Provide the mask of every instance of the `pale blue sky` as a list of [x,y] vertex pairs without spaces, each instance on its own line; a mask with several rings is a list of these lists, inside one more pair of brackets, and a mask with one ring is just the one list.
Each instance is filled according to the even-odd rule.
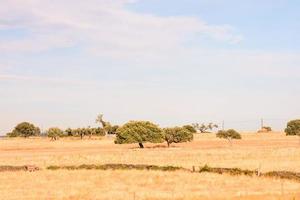
[[266,121],[276,129],[283,129],[287,119],[300,118],[300,48],[300,3],[295,0],[236,1],[238,0],[189,0],[185,1],[169,0],[89,0],[85,1],[57,0],[30,1],[10,0],[2,0],[0,7],[0,134],[4,134],[21,121],[31,121],[44,129],[51,126],[70,127],[94,126],[95,117],[99,113],[104,113],[106,119],[114,123],[121,124],[132,119],[151,120],[163,126],[178,125],[195,122],[220,122],[224,119],[227,127],[243,130],[254,130],[258,128],[260,117],[271,119]]

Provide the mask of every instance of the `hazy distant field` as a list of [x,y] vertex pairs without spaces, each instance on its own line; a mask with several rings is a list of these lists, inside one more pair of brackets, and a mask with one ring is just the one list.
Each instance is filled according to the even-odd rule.
[[133,170],[129,171],[113,171],[89,170],[69,171],[65,170],[51,171],[44,169],[48,166],[56,165],[104,164],[111,163],[146,164],[182,166],[190,169],[194,166],[202,166],[206,164],[213,167],[237,167],[243,169],[255,169],[261,166],[261,171],[284,170],[300,172],[300,147],[299,138],[292,136],[288,137],[280,133],[266,134],[243,134],[243,139],[239,141],[234,141],[231,148],[226,140],[217,139],[214,134],[198,134],[193,143],[176,144],[169,148],[156,147],[152,144],[146,145],[146,149],[139,149],[137,144],[127,145],[115,145],[112,138],[99,138],[80,140],[76,138],[72,139],[63,139],[53,142],[46,138],[42,139],[37,138],[31,139],[6,139],[0,140],[0,165],[36,165],[43,170],[35,172],[0,172],[0,199],[137,199],[145,199],[149,200],[158,199],[282,199],[300,199],[300,183],[294,181],[242,176],[234,176],[205,173],[204,174],[180,172],[142,171]]

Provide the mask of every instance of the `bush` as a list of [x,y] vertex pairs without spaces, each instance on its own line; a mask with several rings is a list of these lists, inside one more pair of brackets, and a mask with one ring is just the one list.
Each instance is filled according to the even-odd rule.
[[187,129],[185,128],[177,127],[173,127],[175,128],[167,128],[163,129],[164,134],[165,138],[166,143],[167,141],[168,147],[169,147],[171,143],[178,143],[189,142],[193,140],[193,133]]
[[164,138],[164,136],[161,129],[156,125],[148,121],[129,121],[129,122],[117,129],[115,143],[117,144],[134,143],[138,143],[140,147],[140,148],[144,148],[143,144],[144,142],[159,143],[163,142]]
[[222,130],[218,131],[219,132],[215,135],[219,138],[223,138],[226,139],[230,142],[231,145],[231,140],[234,139],[240,139],[242,138],[240,134],[236,131],[234,129],[230,129],[226,131]]
[[61,129],[54,127],[53,128],[49,128],[46,133],[48,134],[46,135],[52,139],[50,140],[57,140],[58,138],[63,136],[63,131]]
[[8,137],[18,137],[19,135],[15,132],[10,132],[5,135]]
[[27,137],[40,135],[40,129],[32,124],[27,122],[23,122],[19,124],[18,124],[11,133],[8,134],[8,136],[12,137],[16,137],[21,136],[26,138]]
[[197,130],[191,125],[184,125],[183,128],[188,130],[189,132],[193,133],[197,133]]
[[287,124],[287,128],[285,130],[286,135],[299,135],[300,137],[300,119],[296,119],[298,120],[293,120],[288,122]]
[[259,131],[258,129],[258,133],[265,133],[273,131],[272,130],[272,128],[268,126],[263,126]]

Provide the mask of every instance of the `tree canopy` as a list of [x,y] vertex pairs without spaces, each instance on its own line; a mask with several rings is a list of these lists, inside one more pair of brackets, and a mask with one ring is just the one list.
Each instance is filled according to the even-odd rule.
[[6,134],[11,137],[16,137],[21,136],[26,138],[27,137],[40,135],[41,132],[39,128],[28,122],[23,122],[19,124],[18,124],[11,133]]
[[173,143],[178,143],[189,142],[193,140],[193,132],[192,132],[185,128],[181,127],[175,127],[173,128],[164,128],[163,130],[166,142],[167,142],[168,146],[168,147]]
[[286,135],[299,135],[300,137],[300,119],[296,119],[298,120],[293,120],[288,122],[287,125],[286,129],[285,130]]
[[52,139],[50,140],[56,140],[60,137],[63,136],[64,132],[60,129],[56,127],[52,127],[54,128],[49,128],[46,133],[48,134],[46,135]]
[[147,142],[156,143],[160,143],[164,141],[164,136],[161,129],[155,124],[151,122],[147,121],[129,121],[129,122],[125,124],[117,129],[115,143],[117,144],[134,143],[138,143],[140,147],[140,148],[144,148],[143,143]]

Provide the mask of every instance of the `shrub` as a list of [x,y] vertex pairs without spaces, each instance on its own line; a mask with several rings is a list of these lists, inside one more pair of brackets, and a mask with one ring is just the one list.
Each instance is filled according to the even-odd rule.
[[273,131],[272,130],[272,128],[268,126],[263,126],[259,131],[258,129],[258,133],[265,133]]
[[191,125],[184,125],[183,128],[186,129],[192,133],[197,133],[197,130]]
[[193,133],[188,130],[189,129],[179,127],[175,127],[173,128],[167,128],[163,129],[164,134],[165,138],[166,143],[167,141],[168,147],[169,147],[171,143],[178,143],[189,142],[193,140]]
[[228,140],[231,146],[231,140],[234,139],[240,139],[242,138],[240,134],[236,131],[234,129],[230,129],[226,131],[222,130],[218,131],[219,132],[215,135],[219,138],[223,138]]
[[286,135],[299,135],[300,137],[300,119],[296,119],[298,120],[293,120],[288,122],[287,124],[287,128],[285,130]]
[[14,129],[9,135],[16,137],[18,136],[22,136],[26,138],[27,137],[40,135],[40,130],[39,128],[34,126],[33,124],[27,122],[23,122],[19,124],[14,128]]
[[8,137],[18,137],[19,136],[16,132],[12,131],[14,132],[10,132],[5,135]]
[[47,136],[51,138],[51,140],[56,140],[60,137],[63,136],[63,131],[60,129],[56,127],[52,127],[54,128],[49,128],[47,131]]
[[164,136],[161,129],[156,125],[148,121],[129,121],[129,122],[117,129],[115,143],[117,144],[134,143],[138,143],[140,147],[140,148],[144,148],[143,144],[144,142],[159,143],[163,142],[164,138]]

